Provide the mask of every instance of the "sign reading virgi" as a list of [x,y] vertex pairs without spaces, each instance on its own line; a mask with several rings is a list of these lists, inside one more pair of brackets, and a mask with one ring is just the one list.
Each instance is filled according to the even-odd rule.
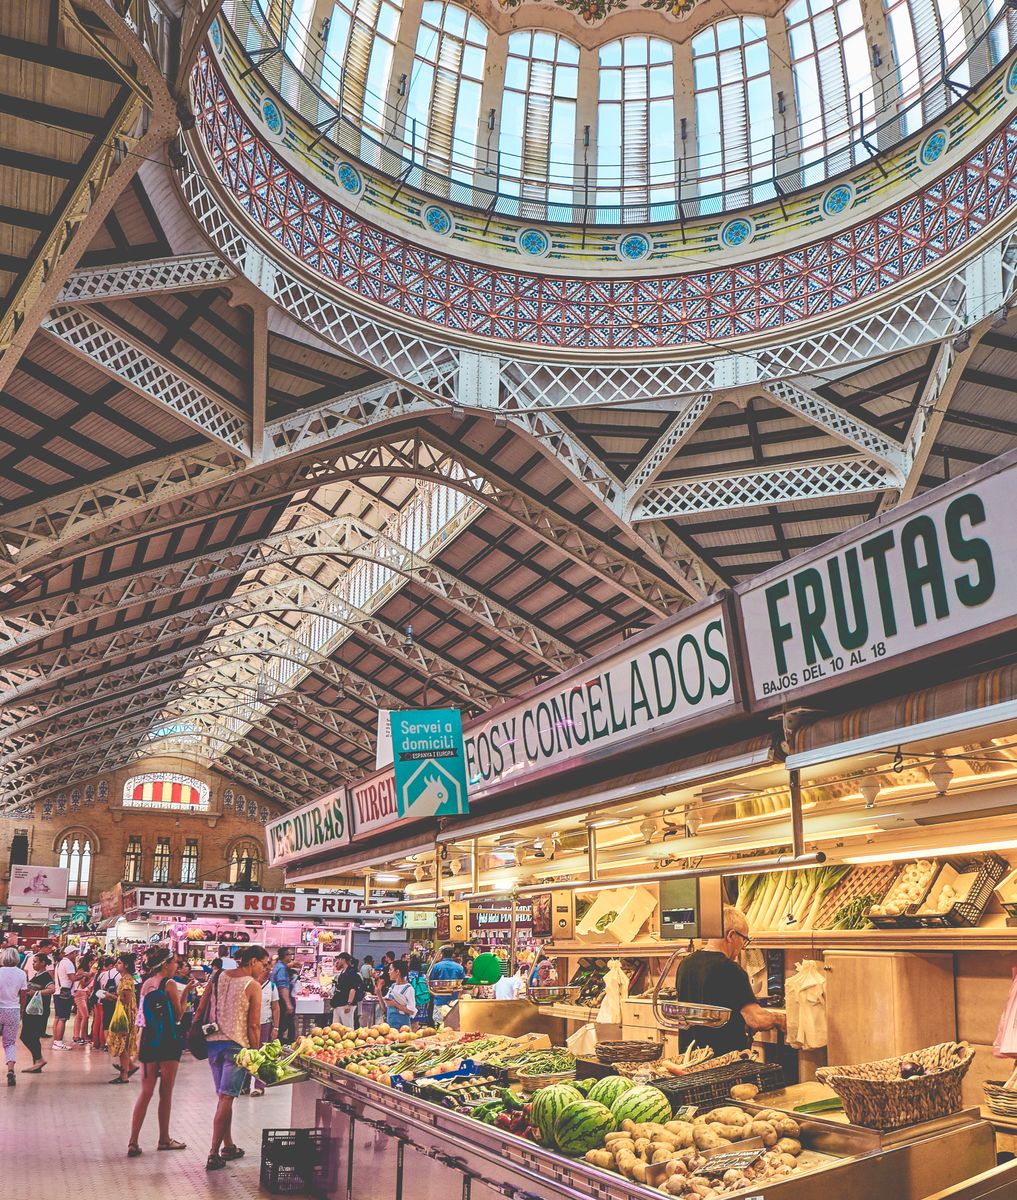
[[738,590],[755,699],[778,697],[905,660],[949,639],[964,637],[1017,614],[1017,591],[1004,585],[1006,566],[1017,561],[1017,460],[973,472],[835,541],[831,551],[806,555]]

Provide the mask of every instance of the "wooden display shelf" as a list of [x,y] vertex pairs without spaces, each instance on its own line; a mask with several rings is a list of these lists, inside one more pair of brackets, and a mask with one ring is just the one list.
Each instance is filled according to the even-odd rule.
[[543,949],[546,956],[579,954],[584,956],[601,957],[633,957],[668,956],[685,945],[688,941],[676,940],[671,942],[651,941],[639,941],[627,944],[613,943],[589,943],[580,941],[556,942],[545,943]]
[[978,951],[993,950],[1017,952],[1017,929],[1002,925],[982,928],[910,929],[878,929],[855,931],[830,931],[818,930],[761,932],[753,937],[753,945],[761,949],[811,947],[823,949],[847,948],[919,951],[943,950],[954,951]]
[[563,1003],[558,1004],[540,1005],[538,1011],[549,1016],[569,1020],[577,1020],[585,1022],[594,1021],[600,1007],[599,1003],[592,1007]]

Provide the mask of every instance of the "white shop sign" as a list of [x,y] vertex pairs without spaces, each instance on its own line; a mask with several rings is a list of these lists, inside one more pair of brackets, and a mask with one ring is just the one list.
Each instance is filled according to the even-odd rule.
[[992,628],[1015,620],[1017,593],[1012,584],[1013,565],[1017,562],[1017,456],[1012,454],[937,489],[835,540],[826,552],[811,552],[739,589],[738,598],[751,675],[751,691],[757,702],[771,701],[900,665],[941,648],[944,642],[991,636]]
[[[624,646],[550,681],[521,701],[507,705],[467,724],[463,733],[470,802],[506,787],[579,765],[656,735],[696,726],[738,703],[724,604],[718,601],[708,603],[629,640]],[[353,835],[358,838],[401,823],[397,810],[393,776],[390,769],[350,788]]]
[[350,892],[325,892],[318,894],[296,893],[245,892],[225,890],[211,892],[202,890],[171,888],[138,888],[124,891],[124,910],[131,914],[172,915],[191,914],[196,918],[201,915],[216,914],[253,918],[283,917],[288,919],[315,918],[330,918],[338,921],[367,919],[363,909],[363,895]]
[[336,849],[349,844],[350,831],[347,813],[345,788],[341,787],[335,791],[319,798],[268,823],[265,830],[268,866],[277,867],[302,860],[322,852]]
[[44,867],[31,864],[11,866],[7,900],[11,906],[37,911],[41,909],[62,909],[67,905],[68,869],[60,867]]

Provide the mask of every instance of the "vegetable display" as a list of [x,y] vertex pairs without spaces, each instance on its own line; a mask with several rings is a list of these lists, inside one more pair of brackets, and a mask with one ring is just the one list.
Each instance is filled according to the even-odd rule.
[[904,867],[881,904],[873,905],[870,909],[870,915],[879,916],[900,916],[910,905],[922,902],[936,872],[936,865],[932,860],[921,859]]
[[826,896],[841,882],[851,869],[847,866],[820,866],[803,870],[741,876],[738,880],[738,906],[745,914],[752,928],[762,930],[789,928],[808,929],[815,928]]
[[283,1045],[277,1040],[267,1043],[258,1049],[241,1049],[235,1056],[236,1065],[241,1067],[267,1084],[282,1083],[288,1079],[301,1077],[301,1071],[291,1069],[290,1064],[305,1051],[303,1041],[301,1038],[288,1054]]

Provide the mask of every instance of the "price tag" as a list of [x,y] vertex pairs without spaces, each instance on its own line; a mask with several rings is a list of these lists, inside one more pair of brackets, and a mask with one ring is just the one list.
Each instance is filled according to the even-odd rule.
[[678,1121],[691,1122],[696,1114],[699,1110],[698,1106],[692,1105],[686,1105],[679,1108],[673,1115],[672,1120]]
[[764,1147],[752,1150],[717,1154],[712,1157],[693,1174],[714,1178],[721,1178],[728,1170],[744,1170],[754,1165],[764,1153]]

